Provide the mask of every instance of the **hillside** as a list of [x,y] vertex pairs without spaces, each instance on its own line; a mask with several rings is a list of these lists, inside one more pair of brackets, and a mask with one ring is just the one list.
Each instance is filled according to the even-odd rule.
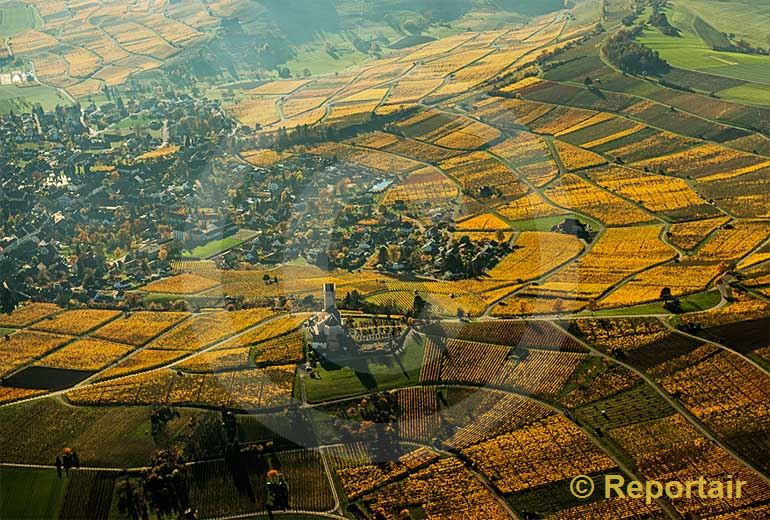
[[[770,93],[767,32],[770,14],[758,0],[377,0],[173,0],[0,2],[0,216],[0,518],[129,519],[335,518],[340,520],[547,519],[760,519],[770,512]],[[701,481],[711,490],[741,485],[742,494],[653,493],[654,487],[696,489]],[[622,496],[609,485],[619,479],[650,491]]]

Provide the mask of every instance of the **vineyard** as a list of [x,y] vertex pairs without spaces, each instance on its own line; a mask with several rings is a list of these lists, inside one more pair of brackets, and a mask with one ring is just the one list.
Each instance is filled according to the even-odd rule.
[[104,520],[109,519],[115,482],[115,473],[101,472],[77,469],[73,471],[72,475],[67,485],[59,518],[63,520],[78,520],[86,517],[95,519]]
[[729,221],[728,217],[717,218],[693,221],[689,222],[676,223],[671,226],[667,236],[668,240],[676,246],[686,250],[692,250],[700,243],[706,239],[709,235]]
[[462,451],[494,485],[497,490],[504,494],[515,492],[570,478],[576,475],[590,474],[615,467],[615,463],[592,444],[590,440],[577,428],[561,416],[552,416],[530,426],[477,444]]
[[568,170],[580,170],[595,166],[600,165],[606,162],[601,156],[575,146],[559,141],[555,141],[555,147],[560,159]]
[[618,518],[651,517],[661,516],[662,512],[656,503],[646,504],[642,499],[618,498],[603,500],[598,500],[590,503],[569,508],[561,511],[551,517],[558,520],[573,518],[594,518],[600,520],[610,520]]
[[[299,313],[279,316],[254,329],[248,331],[224,342],[216,347],[221,349],[255,345],[270,339],[285,335],[297,330],[309,317],[309,313]],[[269,344],[265,346],[268,351],[271,345]]]
[[383,200],[386,203],[394,203],[397,201],[408,203],[416,203],[446,199],[451,199],[457,197],[458,193],[457,187],[447,178],[440,171],[427,167],[411,172],[408,177],[388,191]]
[[33,325],[33,329],[59,334],[78,335],[82,334],[118,316],[119,312],[108,310],[83,309],[85,310],[76,310],[66,311],[47,318]]
[[770,424],[766,419],[768,398],[767,389],[768,375],[731,352],[718,352],[701,360],[695,365],[681,369],[673,374],[660,379],[661,385],[670,393],[677,396],[684,406],[699,418],[739,453],[759,463],[763,468],[767,468],[768,452],[766,444],[757,440],[767,436],[770,429]]
[[613,167],[601,170],[592,170],[589,174],[592,179],[603,187],[628,199],[637,201],[649,211],[662,213],[673,216],[693,218],[702,218],[715,214],[716,210],[700,197],[681,179],[634,172],[628,169]]
[[566,263],[581,252],[582,246],[578,240],[568,235],[540,232],[523,232],[516,238],[515,245],[519,247],[501,260],[488,274],[493,278],[507,280],[524,281],[541,276]]
[[91,371],[97,371],[113,363],[133,350],[133,346],[100,340],[84,339],[71,343],[38,361],[36,365],[58,368]]
[[10,335],[0,344],[0,374],[6,375],[63,345],[71,341],[71,337],[40,332],[24,330]]
[[646,226],[630,228],[609,228],[598,239],[586,255],[571,263],[551,277],[537,289],[539,294],[565,298],[578,297],[587,299],[596,298],[624,278],[659,263],[673,258],[675,252],[660,240],[661,226]]
[[551,348],[557,350],[563,350],[583,352],[584,348],[578,343],[559,329],[548,322],[509,320],[496,320],[488,323],[470,322],[463,323],[453,322],[440,322],[437,329],[430,329],[431,334],[464,340],[503,345],[538,348]]
[[[321,516],[367,520],[765,518],[770,514],[770,109],[762,35],[768,11],[733,0],[579,0],[568,2],[304,2],[219,0],[13,1],[0,4],[1,167],[19,173],[1,181],[0,268],[0,518],[161,520],[160,508],[133,514],[124,507],[127,482],[145,499],[154,484],[180,479],[157,496],[190,504],[200,519],[274,516],[276,478],[288,482],[286,518]],[[602,476],[615,474],[644,481],[743,480],[743,495],[735,498],[672,497],[656,500],[605,498]],[[573,497],[569,485],[576,475],[590,475],[599,486],[590,500]],[[179,458],[177,473],[160,476],[168,467],[145,469],[160,453]],[[75,448],[83,461],[57,476],[55,460]],[[237,245],[218,247],[220,230],[239,229]],[[658,71],[645,71],[650,55],[665,61]]]
[[123,376],[156,368],[173,362],[185,356],[188,352],[180,351],[164,350],[142,349],[129,356],[107,369],[98,374],[98,379],[108,379]]
[[610,226],[618,226],[648,222],[652,220],[651,216],[631,203],[593,185],[573,174],[565,174],[554,183],[550,184],[545,194],[547,198],[559,205],[577,211],[581,211],[601,221]]
[[441,169],[456,179],[462,186],[464,192],[479,199],[490,197],[486,193],[493,193],[500,198],[509,198],[521,196],[528,191],[527,186],[517,180],[514,172],[488,154],[481,152],[472,152],[442,161],[439,165]]
[[609,354],[621,357],[639,368],[656,371],[680,357],[689,355],[702,345],[699,341],[676,333],[655,318],[617,318],[615,319],[575,320],[570,325],[571,329],[594,346]]
[[136,346],[141,346],[179,322],[188,316],[184,313],[164,312],[134,312],[116,319],[93,332],[94,337],[116,342],[125,343]]
[[320,458],[317,452],[305,450],[264,455],[260,456],[252,454],[245,455],[238,467],[230,467],[223,461],[202,462],[191,466],[188,472],[187,483],[189,488],[190,500],[204,517],[213,517],[264,512],[266,508],[266,474],[271,468],[281,471],[292,484],[289,489],[289,504],[292,509],[306,511],[328,511],[334,507],[333,495]]
[[509,219],[514,221],[523,220],[532,220],[543,217],[563,215],[567,213],[567,211],[547,203],[542,197],[534,193],[519,198],[512,202],[497,209],[499,213]]
[[150,348],[165,350],[183,350],[187,351],[196,350],[217,342],[251,327],[272,316],[273,312],[269,309],[259,308],[225,313],[220,312],[200,314],[184,322],[150,344]]
[[465,516],[478,514],[490,520],[504,519],[510,517],[487,488],[483,486],[463,464],[456,459],[448,458],[434,463],[410,475],[404,480],[385,486],[362,497],[363,501],[370,510],[382,509],[394,513],[410,507],[417,507],[423,510],[428,518],[461,518]]
[[55,313],[61,311],[61,308],[54,304],[40,303],[28,303],[16,308],[12,314],[0,314],[0,326],[5,327],[25,327],[31,324]]
[[494,387],[511,388],[528,395],[555,395],[562,387],[575,369],[585,357],[584,353],[529,349],[443,338],[429,338],[426,342],[420,380],[424,382],[435,382],[478,385],[490,385]]
[[354,500],[388,483],[398,480],[435,461],[440,457],[436,452],[428,448],[422,447],[409,451],[409,447],[404,449],[405,453],[395,460],[383,463],[375,463],[371,447],[361,443],[346,445],[337,445],[324,450],[348,498]]
[[449,447],[459,451],[489,439],[520,429],[526,425],[536,423],[553,412],[535,401],[517,395],[487,389],[477,390],[454,389],[450,388],[446,392],[449,406],[442,411],[442,418],[446,423],[456,427],[454,433],[444,443]]
[[303,360],[304,343],[304,333],[296,332],[277,337],[247,346],[241,347],[228,347],[222,346],[210,351],[198,354],[178,365],[181,370],[199,373],[216,372],[258,366],[298,363]]
[[38,78],[67,90],[70,95],[81,96],[100,91],[103,85],[118,85],[126,81],[133,74],[158,68],[165,60],[178,53],[183,48],[206,38],[204,32],[214,19],[191,14],[170,6],[166,15],[150,12],[148,7],[137,10],[124,6],[101,3],[91,4],[76,4],[52,3],[30,0],[42,19],[40,28],[24,31],[13,38],[10,47],[13,53],[34,62]]
[[432,388],[411,388],[399,391],[397,395],[401,414],[399,421],[399,433],[402,438],[423,441],[428,441],[436,435],[439,425],[437,392]]
[[220,282],[192,273],[184,273],[177,276],[157,281],[146,286],[145,290],[153,292],[176,294],[196,294],[212,288],[218,286]]
[[209,374],[186,374],[180,371],[159,370],[83,387],[68,392],[67,397],[70,402],[81,405],[114,405],[118,404],[149,405],[155,404],[178,405],[191,405],[218,408],[222,406],[243,409],[271,408],[288,405],[291,398],[294,381],[295,365],[282,365],[257,369],[249,369]]
[[679,498],[672,501],[675,508],[682,514],[717,514],[735,510],[757,501],[765,501],[770,493],[770,487],[762,480],[736,463],[726,452],[710,443],[700,435],[679,415],[669,417],[611,430],[610,434],[617,443],[631,455],[645,476],[662,481],[676,476],[684,480],[703,475],[708,479],[728,474],[741,475],[741,479],[747,481],[747,491],[741,499],[710,500],[697,498]]

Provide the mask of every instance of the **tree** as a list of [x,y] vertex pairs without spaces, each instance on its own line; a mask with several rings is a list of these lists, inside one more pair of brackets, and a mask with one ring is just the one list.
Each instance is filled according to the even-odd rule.
[[604,49],[605,54],[610,61],[624,72],[635,74],[655,74],[667,72],[671,67],[659,56],[658,52],[641,45],[634,40],[641,28],[637,30],[622,30],[608,39]]
[[415,318],[419,318],[426,310],[429,305],[429,303],[422,298],[419,294],[415,294],[411,311],[412,316]]
[[680,300],[677,298],[672,298],[664,303],[663,307],[670,312],[676,314],[680,313],[683,311]]
[[389,259],[389,252],[387,246],[383,245],[379,247],[378,254],[378,264],[386,265],[388,263]]
[[0,288],[0,313],[6,314],[10,314],[16,307],[18,303],[18,299],[13,291],[8,286],[7,282],[3,282]]
[[663,301],[668,301],[672,299],[672,292],[670,288],[668,287],[663,287],[661,290],[660,295],[660,299],[665,300]]
[[327,252],[322,250],[318,254],[316,258],[316,266],[324,270],[328,270],[330,267],[330,257]]
[[81,284],[83,288],[88,289],[94,285],[95,281],[95,274],[93,268],[86,268],[84,271]]
[[589,77],[585,77],[584,81],[584,85],[587,87],[590,87],[593,83],[592,79]]

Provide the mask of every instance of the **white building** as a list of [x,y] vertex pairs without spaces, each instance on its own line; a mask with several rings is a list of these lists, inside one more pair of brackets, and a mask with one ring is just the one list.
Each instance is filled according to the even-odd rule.
[[348,334],[348,330],[336,306],[336,291],[334,283],[325,283],[323,293],[323,309],[308,320],[308,326],[311,336],[311,347],[319,353],[347,351],[354,345]]

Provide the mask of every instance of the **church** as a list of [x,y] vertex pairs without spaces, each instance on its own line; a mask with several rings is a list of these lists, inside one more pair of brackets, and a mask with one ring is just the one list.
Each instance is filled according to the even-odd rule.
[[351,338],[348,330],[336,305],[336,288],[334,283],[325,283],[323,289],[323,309],[308,320],[307,326],[311,336],[311,345],[314,351],[320,354],[339,353],[352,353],[357,351],[355,343]]

